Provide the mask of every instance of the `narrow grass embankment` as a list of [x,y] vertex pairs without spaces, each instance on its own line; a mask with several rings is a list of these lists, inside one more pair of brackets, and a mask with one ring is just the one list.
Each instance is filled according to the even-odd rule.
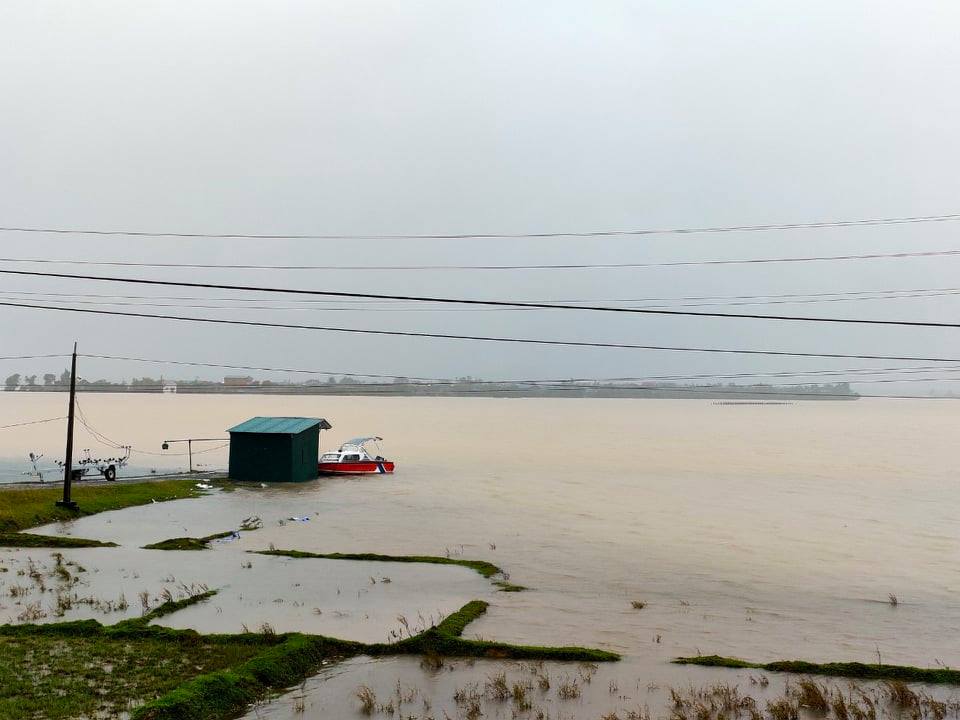
[[782,672],[851,678],[866,680],[890,680],[938,684],[960,685],[960,671],[946,668],[921,668],[910,666],[879,664],[869,664],[853,662],[815,663],[803,661],[778,661],[767,663],[757,663],[729,657],[710,655],[711,656],[682,657],[674,659],[673,663],[739,669],[756,669],[774,672]]
[[136,483],[115,483],[91,486],[78,485],[73,488],[72,496],[80,508],[76,511],[56,506],[55,502],[63,496],[60,485],[41,488],[0,488],[0,546],[11,547],[75,548],[80,547],[110,547],[116,544],[81,538],[37,535],[19,532],[30,528],[54,522],[70,520],[103,512],[158,502],[199,497],[203,494],[193,479],[169,479]]
[[240,524],[237,530],[229,530],[198,538],[188,537],[172,538],[144,546],[143,549],[169,550],[184,550],[188,551],[205,550],[210,548],[210,543],[216,540],[229,537],[240,532],[249,532],[262,528],[262,521],[259,516],[252,516],[244,519]]
[[418,654],[457,657],[469,657],[499,659],[607,662],[620,660],[620,655],[609,651],[572,646],[560,647],[528,646],[481,640],[468,640],[461,637],[467,625],[486,613],[488,602],[473,600],[435,626],[412,637],[393,644],[377,644],[365,646],[364,653],[373,655]]
[[199,538],[185,537],[169,539],[143,546],[143,549],[196,551],[209,549],[209,544],[215,540],[233,535],[235,531],[226,531]]
[[26,533],[6,533],[0,532],[0,547],[49,548],[76,548],[99,547],[116,547],[116,543],[64,536],[50,536]]
[[[504,575],[503,569],[487,561],[435,556],[400,556],[369,553],[317,553],[295,550],[272,549],[263,551],[248,551],[256,554],[280,556],[302,559],[321,559],[388,562],[401,563],[418,563],[444,565],[455,565],[471,569],[488,579],[496,575]],[[527,590],[524,586],[512,584],[504,580],[493,582],[503,592],[516,592]]]

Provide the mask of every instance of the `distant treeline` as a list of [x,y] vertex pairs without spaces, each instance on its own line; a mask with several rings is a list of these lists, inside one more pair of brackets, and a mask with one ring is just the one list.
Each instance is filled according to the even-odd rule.
[[[489,381],[466,377],[451,381],[415,381],[399,378],[390,382],[365,381],[346,376],[340,379],[312,380],[302,383],[289,383],[247,378],[227,378],[223,381],[191,380],[168,380],[145,377],[123,382],[78,379],[77,388],[88,392],[222,394],[256,394],[418,396],[558,397],[582,398],[735,399],[761,400],[767,398],[810,400],[856,399],[860,397],[846,382],[795,386],[781,386],[766,384],[684,384],[659,382],[607,383],[520,383]],[[36,376],[12,375],[6,379],[4,390],[20,392],[59,392],[69,389],[69,372],[60,375],[46,374],[39,383]]]

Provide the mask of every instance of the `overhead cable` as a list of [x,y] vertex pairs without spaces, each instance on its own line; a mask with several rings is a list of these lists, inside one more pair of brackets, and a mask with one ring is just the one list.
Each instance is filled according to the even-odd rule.
[[889,253],[847,254],[819,256],[802,256],[770,258],[724,259],[620,263],[507,264],[495,265],[346,265],[286,264],[282,265],[193,263],[117,261],[106,261],[74,259],[18,258],[0,258],[0,262],[20,263],[142,268],[298,271],[496,271],[626,269],[691,266],[762,264],[873,260],[878,259],[898,259],[951,256],[960,255],[960,249],[909,251]]
[[[511,307],[635,314],[737,319],[746,319],[822,323],[941,328],[960,328],[960,323],[869,319],[712,312],[645,308],[524,302],[351,292],[341,291],[315,290],[207,283],[155,280],[143,278],[126,278],[0,269],[0,274],[86,280],[157,286],[165,286],[275,293],[389,300],[399,300],[472,306]],[[112,312],[74,308],[61,308],[4,302],[0,304],[15,307],[55,309],[104,314]],[[170,319],[178,319],[172,316],[141,315],[145,317],[166,317]],[[218,321],[240,323],[245,321]],[[397,334],[383,332],[376,334]],[[128,313],[132,317],[138,314]],[[421,333],[405,333],[416,335]]]
[[950,214],[910,216],[766,224],[692,227],[680,228],[656,228],[613,230],[573,231],[547,231],[528,233],[488,233],[482,232],[435,234],[295,234],[213,233],[48,227],[26,226],[10,226],[0,227],[0,231],[26,233],[142,237],[218,239],[299,240],[447,240],[470,239],[521,239],[635,236],[681,234],[701,234],[739,232],[758,232],[782,230],[834,228],[949,222],[960,219],[960,212]]
[[954,358],[845,353],[828,353],[693,347],[612,343],[593,341],[552,340],[492,336],[350,328],[214,318],[207,318],[159,314],[152,314],[39,305],[22,303],[0,302],[0,306],[122,317],[171,320],[184,322],[270,328],[292,329],[362,335],[408,337],[476,341],[551,346],[645,350],[769,356],[839,358],[853,359],[958,363],[960,358]]

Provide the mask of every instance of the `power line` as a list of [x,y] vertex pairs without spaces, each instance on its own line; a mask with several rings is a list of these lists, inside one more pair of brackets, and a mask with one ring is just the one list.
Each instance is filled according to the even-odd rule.
[[[812,298],[842,296],[888,296],[897,297],[901,294],[928,293],[936,293],[953,294],[960,293],[960,287],[942,287],[938,288],[914,288],[824,292],[814,293],[793,293],[738,295],[709,295],[657,297],[585,299],[530,299],[517,301],[525,303],[581,303],[612,302],[625,303],[723,300]],[[212,297],[201,295],[141,295],[86,293],[69,293],[40,291],[3,290],[7,295],[48,297],[159,300],[214,301],[223,302],[249,303],[264,302],[269,303],[286,302],[283,300],[256,299],[241,297]],[[365,300],[305,299],[296,301],[301,304],[316,303],[331,303],[382,304],[382,301]],[[867,297],[863,299],[876,299],[873,297]]]
[[743,232],[755,232],[802,229],[833,228],[949,222],[960,219],[960,213],[951,214],[844,220],[835,220],[789,223],[677,228],[656,228],[621,230],[567,231],[524,233],[474,233],[428,234],[270,234],[146,231],[35,227],[0,227],[0,231],[27,233],[71,234],[107,236],[219,239],[298,240],[447,240],[470,239],[505,239],[574,238],[594,238],[598,237]]
[[[477,306],[508,307],[609,312],[618,313],[717,318],[729,318],[843,324],[944,328],[959,328],[960,324],[938,322],[881,320],[739,313],[727,313],[662,309],[544,303],[526,303],[506,301],[365,293],[337,291],[327,291],[220,284],[153,280],[141,278],[126,278],[0,269],[0,274],[100,281],[147,285],[278,293],[301,295],[317,295],[337,297],[409,301]],[[0,305],[77,311],[105,314],[109,311],[83,310],[76,308],[58,308],[5,302]],[[396,334],[378,330],[375,334]],[[158,315],[143,315],[143,317],[166,317]],[[409,335],[422,335],[422,333],[405,333]],[[215,321],[241,323],[242,321],[219,321]],[[172,316],[166,316],[170,319],[179,319]]]
[[[351,313],[412,313],[489,312],[535,312],[545,309],[536,307],[472,307],[468,308],[380,307],[354,307],[259,305],[250,304],[240,305],[221,305],[151,302],[143,302],[67,299],[48,297],[42,300],[48,302],[114,307],[166,308],[235,311],[307,312],[318,313],[342,312]],[[935,297],[945,295],[953,295],[958,293],[938,293],[921,295],[842,298],[811,300],[698,303],[661,306],[640,306],[652,310],[688,307],[760,306],[783,304],[806,304],[843,301],[862,300],[897,299],[920,297]],[[0,295],[0,299],[14,301],[24,299],[17,296]],[[728,313],[723,317],[731,317]]]
[[0,262],[42,264],[178,269],[201,269],[311,271],[504,271],[550,270],[634,269],[641,268],[692,266],[792,263],[831,261],[846,261],[951,256],[960,255],[960,249],[888,253],[848,254],[825,256],[802,256],[779,258],[720,259],[631,263],[579,263],[545,264],[478,265],[303,265],[168,263],[121,261],[107,261],[24,258],[0,258]]
[[408,337],[478,341],[553,346],[692,352],[770,356],[836,358],[852,359],[958,363],[960,359],[952,358],[834,353],[823,353],[668,346],[586,341],[546,340],[537,339],[404,331],[396,331],[278,323],[259,321],[205,318],[160,314],[152,314],[39,305],[20,303],[0,302],[0,306],[136,318],[160,319],[200,323],[272,328],[294,329],[364,335]]
[[[113,306],[172,307],[192,309],[306,311],[367,312],[463,312],[464,308],[367,307],[371,305],[392,304],[401,301],[314,299],[296,300],[297,305],[275,305],[286,301],[278,300],[226,297],[100,294],[96,293],[63,293],[7,290],[0,298],[14,300],[39,296],[44,302],[72,303]],[[920,288],[915,289],[748,295],[659,297],[594,300],[520,300],[519,303],[565,303],[575,305],[603,302],[634,303],[672,303],[668,305],[641,306],[656,308],[793,304],[802,304],[940,297],[960,294],[960,288]],[[539,309],[526,307],[490,308],[470,308],[477,312],[526,311]],[[126,302],[127,300],[144,301],[195,301],[235,303],[231,305],[187,304],[180,302]],[[341,303],[350,307],[329,307],[328,303]],[[98,300],[80,300],[76,298],[94,298]],[[707,301],[690,303],[686,300]]]
[[[77,408],[81,425],[90,433],[94,440],[111,449],[118,450],[128,449],[133,453],[137,453],[150,456],[171,457],[187,456],[191,453],[175,453],[148,451],[118,443],[105,435],[91,426],[77,400]],[[193,451],[192,455],[196,455],[221,449],[229,445],[229,441],[225,443],[208,449]]]
[[70,357],[70,354],[42,354],[40,355],[30,355],[8,356],[0,356],[0,361],[7,360],[21,360],[34,359],[57,358]]
[[0,430],[5,429],[14,428],[32,425],[47,423],[66,419],[66,416],[37,420],[11,424],[0,426]]

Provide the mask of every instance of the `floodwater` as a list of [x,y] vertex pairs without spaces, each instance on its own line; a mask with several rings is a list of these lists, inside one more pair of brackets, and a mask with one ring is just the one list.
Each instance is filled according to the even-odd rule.
[[[393,476],[323,479],[295,486],[258,487],[104,514],[41,530],[120,542],[124,549],[72,551],[84,566],[112,579],[149,566],[150,593],[160,592],[165,574],[227,590],[208,603],[162,619],[165,624],[227,631],[242,622],[380,641],[398,616],[430,618],[475,597],[492,602],[488,614],[467,628],[467,635],[528,644],[578,644],[613,649],[626,655],[613,679],[621,687],[679,684],[746,674],[671,666],[672,656],[718,653],[754,659],[859,660],[921,665],[960,665],[960,540],[960,492],[954,459],[960,404],[948,401],[898,400],[821,401],[783,405],[719,405],[707,400],[646,400],[107,395],[80,396],[87,422],[106,437],[156,453],[165,438],[220,437],[224,429],[254,415],[325,416],[335,428],[321,435],[325,449],[355,435],[380,434],[399,471]],[[273,558],[245,554],[270,546],[325,552],[455,555],[491,560],[532,591],[496,594],[483,579],[462,569]],[[265,527],[206,553],[169,553],[135,549],[152,540],[229,530],[250,514],[262,517]],[[53,423],[1,431],[0,455],[11,468],[32,449],[56,458],[63,428]],[[419,671],[414,660],[354,661],[329,671],[350,687],[336,690],[353,713],[352,691],[379,667],[384,688]],[[63,414],[64,395],[0,395],[0,425]],[[180,467],[186,458],[134,455],[134,463],[163,472]],[[608,708],[597,703],[564,711],[571,717],[595,717]],[[21,551],[6,556],[50,561],[50,551]],[[226,465],[223,449],[200,456],[211,467]],[[328,682],[319,677],[312,698],[321,707]],[[479,662],[471,670],[481,682],[494,664]],[[95,447],[92,436],[78,435],[78,448]],[[308,523],[285,520],[309,515]],[[126,595],[134,603],[135,581]]]

